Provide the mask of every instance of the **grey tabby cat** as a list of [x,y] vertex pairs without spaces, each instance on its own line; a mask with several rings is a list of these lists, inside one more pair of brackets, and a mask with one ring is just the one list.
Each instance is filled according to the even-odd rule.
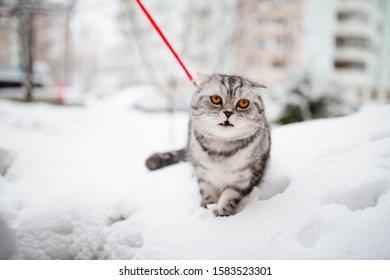
[[249,80],[238,76],[214,74],[210,75],[199,74],[199,85],[192,98],[190,113],[189,136],[188,146],[183,149],[171,152],[154,154],[146,160],[146,165],[151,171],[182,161],[188,160],[193,164],[198,180],[202,199],[200,204],[206,208],[208,204],[216,203],[214,214],[218,216],[225,216],[234,215],[237,211],[237,206],[244,197],[250,194],[254,187],[258,185],[263,177],[270,153],[270,131],[264,112],[264,105],[261,94],[265,87]]

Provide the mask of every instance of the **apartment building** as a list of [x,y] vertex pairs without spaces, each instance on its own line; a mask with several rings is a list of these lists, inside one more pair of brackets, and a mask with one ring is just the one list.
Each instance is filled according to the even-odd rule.
[[348,87],[350,91],[351,98],[359,102],[363,102],[367,100],[375,100],[390,101],[390,43],[389,39],[390,31],[390,5],[389,1],[381,0],[357,0],[353,1],[349,0],[340,0],[335,3],[336,18],[335,19],[334,39],[333,80]]
[[288,82],[293,74],[302,69],[302,64],[301,60],[303,40],[303,0],[278,1],[274,0],[250,0],[248,1],[241,1],[238,12],[238,27],[240,36],[236,43],[236,72],[241,73],[255,80],[259,80],[268,85],[274,85]]
[[[216,72],[241,74],[270,86],[291,84],[303,74],[309,74],[317,81],[324,81],[341,87],[343,94],[351,103],[360,104],[368,100],[376,100],[382,102],[390,102],[390,1],[381,0],[221,0],[149,1],[145,2],[175,48],[193,74],[197,72],[211,73]],[[185,76],[159,38],[141,13],[136,8],[132,14],[121,18],[121,26],[130,19],[130,25],[127,30],[133,29],[129,41],[138,46],[138,51],[128,48],[130,54],[129,66],[132,70],[134,81],[143,74],[143,82],[152,79],[186,81]],[[120,0],[129,7],[128,0]],[[145,74],[145,70],[152,70],[152,74]]]
[[370,100],[390,102],[390,72],[389,68],[390,58],[390,2],[383,0],[330,0],[326,1],[314,0],[250,0],[245,2],[239,12],[239,17],[242,22],[241,31],[243,35],[237,46],[237,71],[246,74],[255,79],[260,79],[271,86],[283,83],[287,83],[299,73],[307,73],[311,75],[317,80],[327,81],[343,88],[344,95],[350,102],[358,104]]

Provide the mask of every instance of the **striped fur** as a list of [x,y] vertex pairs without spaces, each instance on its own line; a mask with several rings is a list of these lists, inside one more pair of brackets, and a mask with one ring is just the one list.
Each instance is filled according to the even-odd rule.
[[[199,86],[192,99],[190,113],[189,139],[186,151],[182,150],[171,153],[156,154],[149,158],[147,162],[149,169],[157,169],[184,160],[188,160],[193,164],[198,180],[202,199],[201,204],[205,208],[208,204],[216,203],[214,214],[218,216],[228,216],[236,213],[238,205],[243,198],[251,193],[254,187],[260,183],[267,165],[271,145],[269,127],[264,114],[264,104],[260,95],[265,87],[249,80],[238,76],[214,74],[210,76],[199,74]],[[246,109],[239,108],[236,103],[241,99],[247,99],[250,103]],[[222,104],[213,104],[210,100],[211,95],[219,95],[222,99]]]

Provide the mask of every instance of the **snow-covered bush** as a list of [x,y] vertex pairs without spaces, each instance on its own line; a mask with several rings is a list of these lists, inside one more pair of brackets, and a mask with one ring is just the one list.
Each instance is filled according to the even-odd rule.
[[346,115],[351,113],[356,110],[344,100],[342,88],[334,84],[322,82],[317,82],[312,79],[310,75],[305,74],[294,83],[276,94],[274,100],[281,108],[278,115],[274,121],[280,124],[286,124],[315,119],[334,117]]

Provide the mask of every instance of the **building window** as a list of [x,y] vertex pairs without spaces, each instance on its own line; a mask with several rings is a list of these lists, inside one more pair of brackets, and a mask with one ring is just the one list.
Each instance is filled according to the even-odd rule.
[[266,50],[285,50],[283,51],[289,50],[292,48],[292,44],[290,36],[280,35],[282,36],[260,36],[254,37],[250,39],[250,43],[251,47],[255,50],[259,49]]
[[277,27],[287,29],[288,27],[288,19],[286,18],[276,18],[278,17],[273,18],[259,17],[257,19],[257,23],[263,27]]
[[335,69],[344,70],[353,70],[364,71],[366,67],[365,63],[361,62],[353,61],[344,61],[338,60],[340,61],[335,61],[334,65]]
[[335,43],[337,47],[354,47],[362,49],[368,49],[370,46],[370,40],[366,38],[362,37],[357,37],[353,36],[347,37],[341,36],[337,36],[335,40]]
[[373,100],[377,100],[378,98],[378,90],[376,89],[372,89],[371,95],[371,99]]
[[200,17],[204,19],[209,17],[210,15],[210,9],[204,8],[200,9],[197,12]]
[[276,59],[272,61],[272,65],[273,67],[278,69],[285,68],[286,66],[286,61],[282,59]]
[[360,88],[357,90],[357,94],[359,102],[363,102],[364,98],[364,92],[365,94],[364,88]]
[[340,23],[345,23],[349,22],[358,23],[367,23],[368,21],[368,16],[366,13],[360,12],[356,12],[345,11],[341,12],[338,12],[337,14],[337,18]]
[[279,48],[286,50],[290,50],[292,45],[290,36],[278,36],[280,37],[276,37],[277,45],[278,43]]

